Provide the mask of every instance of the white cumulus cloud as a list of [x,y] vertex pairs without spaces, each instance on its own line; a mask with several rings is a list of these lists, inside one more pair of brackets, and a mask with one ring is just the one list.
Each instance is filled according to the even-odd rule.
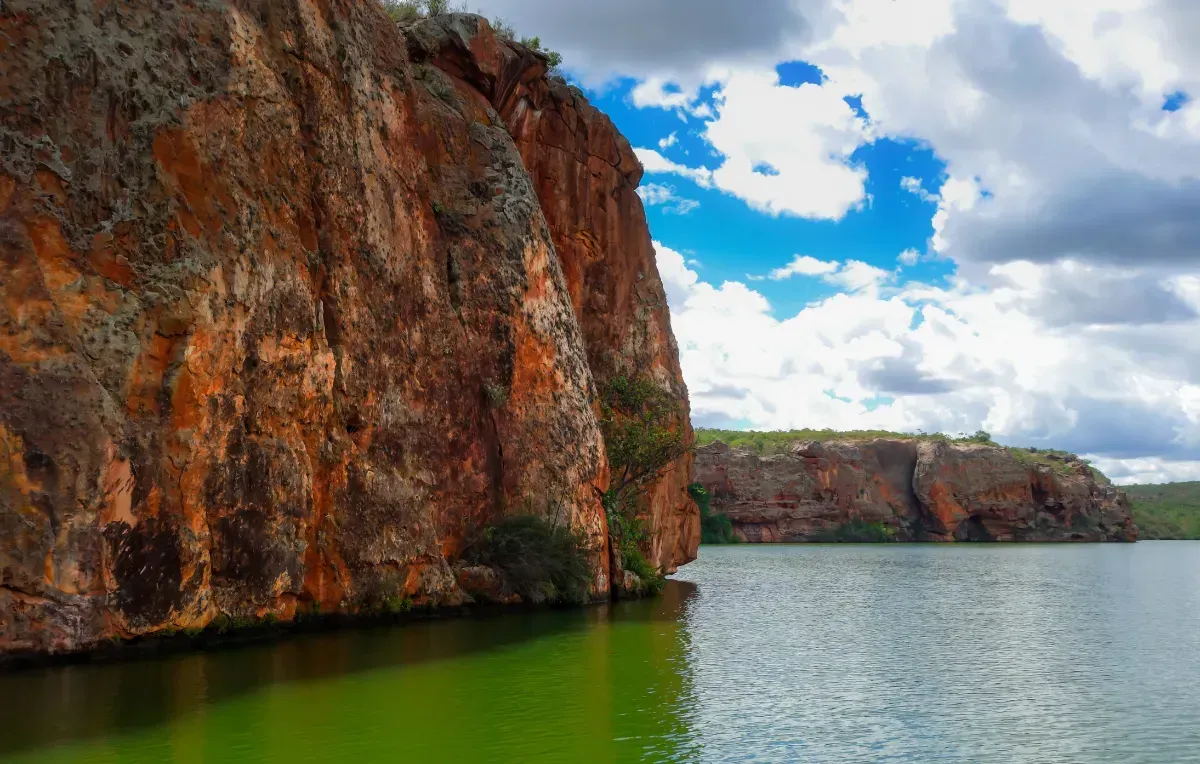
[[[826,282],[846,289],[852,292],[875,288],[892,277],[890,272],[861,261],[851,259],[844,262],[822,260],[806,255],[797,255],[787,265],[771,270],[768,275],[771,280],[782,280],[797,276],[819,277]],[[753,280],[761,280],[761,277],[748,276]]]
[[652,206],[661,206],[665,212],[675,214],[687,214],[698,208],[700,204],[697,200],[680,197],[676,194],[676,189],[672,186],[651,183],[639,187],[636,192],[642,199],[645,204]]
[[642,164],[646,173],[651,175],[672,174],[687,178],[704,188],[710,187],[712,183],[712,171],[703,167],[691,168],[669,160],[656,150],[643,148],[636,148],[635,153]]
[[936,203],[941,200],[939,196],[931,193],[925,189],[920,179],[912,176],[906,176],[901,178],[901,187],[906,191],[919,197],[923,201]]
[[788,278],[794,275],[811,276],[818,276],[835,272],[839,267],[838,262],[824,261],[805,255],[796,255],[790,263],[785,266],[772,270],[769,275],[770,279],[777,280]]
[[[1173,317],[1143,313],[1140,324],[1064,323],[1056,309],[1067,287],[1079,281],[1078,264],[1047,265],[1025,262],[993,267],[984,284],[961,281],[947,287],[912,283],[889,287],[890,273],[856,261],[808,267],[816,278],[839,280],[847,291],[824,298],[787,317],[776,317],[767,298],[744,283],[728,281],[716,287],[700,279],[678,252],[655,242],[697,425],[767,429],[799,427],[865,428],[958,433],[984,428],[1006,443],[1068,449],[1091,457],[1122,481],[1200,476],[1200,387],[1189,380],[1200,378],[1200,319],[1182,314]],[[1123,272],[1103,270],[1090,277],[1111,289],[1122,282]]]
[[784,214],[808,218],[837,220],[865,201],[866,170],[852,161],[851,154],[871,139],[870,127],[835,90],[807,82],[797,87],[781,85],[776,71],[761,72],[737,71],[722,75],[721,84],[714,95],[715,116],[706,122],[703,137],[721,160],[716,170],[683,166],[666,159],[652,149],[636,149],[649,174],[674,173],[713,186],[747,202],[753,208],[774,215]]
[[[770,0],[749,11],[735,4],[706,0],[682,16],[670,3],[484,0],[485,11],[510,18],[561,51],[586,85],[622,75],[637,81],[629,99],[638,107],[671,110],[705,145],[685,165],[662,156],[673,144],[637,149],[651,185],[665,185],[672,175],[737,198],[763,214],[855,223],[852,212],[869,204],[870,172],[894,171],[860,164],[860,147],[889,138],[925,148],[946,165],[938,188],[903,170],[899,188],[934,206],[928,243],[896,255],[897,267],[938,260],[954,270],[946,285],[901,284],[877,262],[801,260],[737,281],[708,284],[665,246],[659,252],[697,423],[760,427],[822,426],[993,432],[1010,442],[1077,450],[1123,482],[1200,477],[1200,169],[1200,17],[1195,0]],[[838,291],[789,317],[778,316],[754,285],[787,290],[790,277],[815,279]],[[774,66],[795,59],[821,67],[822,83],[783,86]],[[1188,96],[1169,111],[1163,101],[1180,91]],[[859,97],[867,120],[845,103]]]

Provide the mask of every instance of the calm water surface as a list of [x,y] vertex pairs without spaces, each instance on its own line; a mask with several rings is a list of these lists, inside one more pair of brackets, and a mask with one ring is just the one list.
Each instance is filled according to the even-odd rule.
[[281,643],[110,665],[62,667],[0,676],[0,761],[103,762],[564,762],[685,761],[1146,763],[1200,762],[1200,542],[1144,542],[1136,545],[790,546],[705,547],[659,600],[579,611],[451,621],[293,638]]

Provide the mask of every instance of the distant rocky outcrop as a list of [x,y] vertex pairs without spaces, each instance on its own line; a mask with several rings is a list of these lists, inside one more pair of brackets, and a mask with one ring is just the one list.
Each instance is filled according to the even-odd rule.
[[[624,137],[579,92],[545,78],[546,57],[496,35],[478,15],[450,15],[399,29],[376,3],[291,0],[114,3],[5,0],[0,15],[0,466],[0,651],[66,652],[117,639],[204,627],[217,619],[287,621],[302,612],[356,612],[380,602],[441,606],[468,602],[482,574],[459,559],[467,534],[505,515],[536,512],[570,524],[592,543],[593,596],[603,598],[624,574],[613,567],[600,493],[609,482],[596,385],[621,373],[647,374],[682,403],[678,426],[691,436],[676,347],[636,185],[642,169]],[[695,558],[699,513],[686,494],[687,456],[651,487],[646,554],[666,571]]]
[[870,526],[899,541],[1134,541],[1137,536],[1126,495],[1097,477],[1089,465],[1073,457],[1016,451],[1000,447],[943,440],[876,439],[861,441],[797,442],[784,454],[762,456],[751,448],[732,449],[720,441],[698,448],[693,478],[710,492],[712,510],[728,515],[739,538],[752,542],[814,541],[835,537],[840,528]]

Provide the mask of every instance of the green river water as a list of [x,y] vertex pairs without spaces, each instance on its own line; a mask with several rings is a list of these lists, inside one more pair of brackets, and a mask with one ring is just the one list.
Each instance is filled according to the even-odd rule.
[[0,674],[0,762],[290,762],[596,762],[681,761],[1145,763],[1200,762],[1200,542],[1145,542],[1134,545],[834,545],[703,547],[698,561],[680,570],[660,599],[569,611],[529,613],[297,636],[272,643],[108,664],[64,666]]

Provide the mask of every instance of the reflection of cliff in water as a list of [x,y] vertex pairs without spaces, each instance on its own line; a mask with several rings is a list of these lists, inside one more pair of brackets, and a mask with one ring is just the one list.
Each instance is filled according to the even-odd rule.
[[104,665],[68,665],[0,676],[0,695],[9,701],[0,720],[0,760],[23,752],[40,761],[143,760],[190,762],[227,761],[310,761],[316,752],[340,752],[362,761],[399,758],[416,761],[525,761],[552,753],[569,759],[638,760],[646,750],[660,758],[687,759],[692,735],[683,712],[692,694],[681,614],[696,585],[671,580],[661,598],[566,611],[548,611],[408,624],[404,626],[303,635],[276,643]]
[[[687,606],[697,595],[697,584],[685,581],[669,581],[661,597],[617,605],[611,629],[590,632],[596,641],[597,653],[604,649],[609,657],[606,682],[599,677],[597,685],[609,687],[613,695],[608,699],[608,730],[596,736],[597,752],[610,747],[612,759],[600,754],[588,761],[699,761],[699,743],[691,723],[695,700],[690,633],[685,624]],[[640,670],[630,670],[629,662],[641,663]]]

